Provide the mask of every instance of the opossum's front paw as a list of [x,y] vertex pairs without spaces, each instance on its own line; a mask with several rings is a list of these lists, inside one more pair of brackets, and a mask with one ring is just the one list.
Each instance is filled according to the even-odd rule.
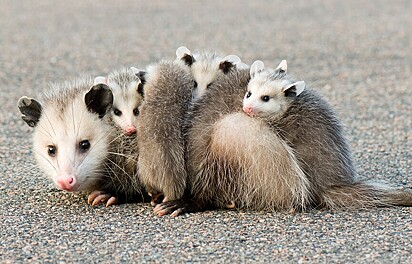
[[110,194],[103,191],[93,191],[88,197],[88,204],[90,204],[93,206],[106,202],[106,207],[116,204],[117,200],[116,197],[115,197]]
[[189,204],[185,201],[181,199],[179,200],[169,201],[158,204],[154,207],[154,213],[158,215],[158,216],[162,216],[168,214],[169,214],[173,217],[184,214],[185,213],[190,211],[189,208]]

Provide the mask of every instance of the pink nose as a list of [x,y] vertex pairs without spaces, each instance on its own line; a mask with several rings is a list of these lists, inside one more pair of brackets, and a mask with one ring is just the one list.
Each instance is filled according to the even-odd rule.
[[251,106],[244,106],[243,109],[244,112],[248,114],[252,113],[252,109]]
[[128,126],[127,128],[126,126],[125,132],[128,136],[129,135],[136,133],[136,127],[134,126]]
[[76,184],[76,178],[70,175],[65,175],[63,176],[59,176],[56,181],[59,188],[63,190],[69,191],[73,191],[74,188]]

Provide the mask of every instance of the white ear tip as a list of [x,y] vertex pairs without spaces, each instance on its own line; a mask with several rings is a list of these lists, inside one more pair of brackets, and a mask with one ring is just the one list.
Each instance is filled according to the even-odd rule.
[[287,70],[287,62],[286,60],[282,60],[276,69],[280,69],[286,72]]
[[252,77],[256,74],[264,70],[264,63],[262,61],[258,60],[256,60],[252,65],[250,69],[250,74]]
[[140,71],[141,70],[135,67],[130,67],[131,71],[135,74],[138,74]]
[[107,77],[99,76],[95,78],[94,81],[94,85],[99,84],[107,84],[106,78]]
[[303,92],[306,87],[306,85],[304,81],[299,81],[298,83],[297,81],[295,85],[296,89],[296,94],[297,96]]
[[234,55],[229,55],[225,57],[225,59],[224,57],[222,61],[226,61],[231,62],[231,63],[236,65],[240,63],[241,61],[241,60],[238,56]]
[[255,60],[257,61],[253,62],[252,67],[259,69],[263,69],[264,67],[264,63],[260,60]]
[[179,47],[176,51],[176,55],[178,59],[184,58],[182,57],[186,54],[191,55],[191,53],[189,49],[184,46]]

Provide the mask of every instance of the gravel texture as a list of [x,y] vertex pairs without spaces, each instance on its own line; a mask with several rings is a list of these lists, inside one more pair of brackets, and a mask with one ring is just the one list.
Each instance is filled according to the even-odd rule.
[[142,67],[163,58],[173,58],[177,47],[184,45],[193,50],[210,49],[226,54],[237,54],[248,64],[259,58],[273,68],[283,59],[288,59],[289,71],[320,91],[337,110],[346,127],[347,136],[355,156],[360,177],[386,180],[399,186],[412,187],[412,2],[408,0],[383,1],[336,0],[294,1],[155,1],[79,1],[45,1],[0,0],[0,104],[0,205],[0,263],[52,262],[102,263],[123,262],[214,262],[218,263],[239,262],[267,263],[271,262],[408,263],[412,263],[412,208],[387,208],[353,211],[317,211],[295,214],[231,211],[218,211],[190,214],[175,218],[154,216],[148,204],[127,204],[106,208],[102,206],[92,207],[88,205],[84,194],[72,194],[56,190],[36,167],[31,148],[31,130],[20,118],[16,103],[23,94],[36,98],[49,82],[72,79],[82,75],[98,76],[124,66]]

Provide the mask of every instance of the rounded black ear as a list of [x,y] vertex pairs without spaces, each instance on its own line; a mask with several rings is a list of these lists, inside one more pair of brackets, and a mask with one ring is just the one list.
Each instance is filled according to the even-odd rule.
[[113,95],[109,87],[105,84],[100,83],[91,87],[90,91],[85,95],[85,103],[89,111],[93,113],[97,113],[99,116],[99,118],[102,118],[110,109],[113,103]]
[[191,66],[195,61],[194,57],[192,55],[186,54],[181,58],[184,61],[186,65]]
[[22,114],[22,119],[31,127],[35,127],[37,124],[41,116],[42,111],[42,107],[40,103],[33,99],[25,96],[24,96],[19,99],[18,103],[18,107],[19,109]]
[[179,47],[176,51],[176,54],[177,58],[184,61],[186,65],[191,66],[195,61],[195,60],[192,54],[189,49],[185,48],[187,47],[181,46],[183,47]]
[[226,74],[236,65],[231,62],[227,61],[222,61],[219,65],[219,69],[222,70],[223,73]]

